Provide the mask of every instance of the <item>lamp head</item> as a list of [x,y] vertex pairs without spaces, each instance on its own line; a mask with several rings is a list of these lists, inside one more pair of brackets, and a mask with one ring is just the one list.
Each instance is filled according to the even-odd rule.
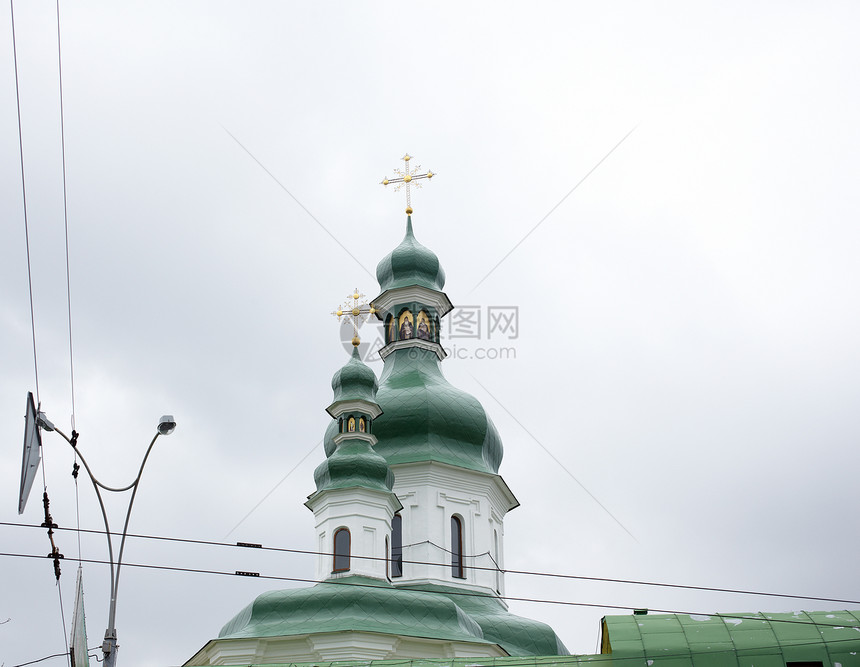
[[172,415],[165,415],[160,418],[159,423],[157,428],[159,435],[169,435],[174,431],[176,427],[176,423]]

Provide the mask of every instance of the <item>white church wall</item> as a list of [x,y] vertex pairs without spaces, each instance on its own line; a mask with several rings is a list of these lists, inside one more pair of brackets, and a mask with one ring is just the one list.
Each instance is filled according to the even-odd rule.
[[[504,576],[498,569],[502,567],[503,541],[503,516],[518,503],[499,476],[481,473],[434,462],[392,465],[395,476],[394,490],[403,506],[403,577],[394,580],[395,584],[425,582],[479,589],[491,594],[504,592]],[[451,517],[456,515],[462,519],[463,535],[463,578],[455,576],[452,566],[452,542]]]
[[[385,539],[391,533],[391,519],[397,507],[395,498],[390,494],[357,487],[352,488],[328,490],[312,497],[306,504],[315,513],[318,550],[320,554],[317,559],[316,578],[321,580],[337,576],[359,575],[382,579],[386,578]],[[347,528],[350,533],[350,562],[348,570],[335,573],[333,569],[334,534],[340,528]]]
[[287,664],[301,662],[328,662],[340,660],[376,660],[401,658],[420,659],[444,659],[470,657],[497,657],[507,655],[497,645],[468,642],[412,638],[389,634],[352,631],[287,637],[273,637],[244,639],[212,640],[185,665],[240,665]]

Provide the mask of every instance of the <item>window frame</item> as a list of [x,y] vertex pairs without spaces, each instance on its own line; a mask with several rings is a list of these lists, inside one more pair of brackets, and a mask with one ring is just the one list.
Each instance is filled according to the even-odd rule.
[[390,560],[391,562],[391,578],[403,578],[403,543],[402,539],[403,533],[402,527],[403,523],[403,518],[401,513],[395,513],[392,519],[391,554]]
[[463,519],[459,515],[453,514],[451,518],[451,570],[453,578],[462,579],[466,579],[463,559],[463,550],[464,538]]
[[[348,527],[344,527],[337,528],[333,535],[333,548],[332,573],[346,572],[350,570],[351,562],[351,533]],[[338,536],[344,533],[346,536],[346,554],[339,552],[338,545]],[[345,559],[345,567],[338,567],[339,559]]]

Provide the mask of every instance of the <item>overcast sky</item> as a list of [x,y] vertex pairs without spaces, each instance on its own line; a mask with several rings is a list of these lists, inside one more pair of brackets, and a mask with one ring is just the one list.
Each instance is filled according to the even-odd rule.
[[[857,572],[860,439],[860,233],[857,3],[849,2],[364,4],[172,2],[61,2],[61,14],[76,411],[81,450],[105,484],[130,483],[161,414],[175,414],[179,427],[156,445],[145,470],[130,526],[134,533],[313,549],[313,515],[302,505],[321,459],[331,375],[348,359],[332,312],[355,287],[374,298],[376,265],[403,237],[405,197],[379,185],[407,151],[439,176],[413,195],[415,236],[440,256],[454,306],[472,306],[485,319],[480,339],[446,339],[457,355],[442,365],[451,382],[479,398],[499,428],[506,449],[501,473],[522,504],[505,523],[507,568],[860,600]],[[41,407],[60,429],[71,431],[71,413],[55,6],[46,0],[18,2],[15,11]],[[41,524],[41,475],[22,518],[16,513],[26,392],[35,392],[10,14],[0,11],[0,443],[0,521]],[[123,666],[181,665],[259,592],[301,583],[127,568],[120,584],[117,624]],[[0,659],[7,667],[66,649],[50,560],[2,557]],[[508,575],[509,596],[695,612],[847,608],[846,604],[683,591]],[[313,557],[137,540],[127,544],[126,562],[312,579]],[[551,623],[572,652],[594,652],[606,609],[513,601],[512,611]],[[46,472],[54,519],[62,528],[76,525],[71,450],[57,434],[45,434]],[[104,565],[84,566],[89,644],[99,646],[107,622],[108,574]],[[0,526],[2,553],[45,555],[51,549],[43,529]],[[59,531],[66,624],[70,621],[78,546],[74,533]],[[97,530],[102,524],[92,488],[80,478],[80,525]],[[518,308],[517,338],[485,326],[492,307]],[[103,536],[82,538],[83,558],[106,558]],[[107,498],[113,526],[120,528],[128,495]],[[636,127],[571,195],[572,188]]]

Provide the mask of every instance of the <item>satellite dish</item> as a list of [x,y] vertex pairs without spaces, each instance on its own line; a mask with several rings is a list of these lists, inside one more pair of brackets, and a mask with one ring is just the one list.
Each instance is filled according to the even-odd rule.
[[25,421],[25,427],[21,481],[19,500],[18,513],[22,515],[41,459],[41,439],[40,432],[37,422],[37,412],[32,392],[28,392],[27,399]]

